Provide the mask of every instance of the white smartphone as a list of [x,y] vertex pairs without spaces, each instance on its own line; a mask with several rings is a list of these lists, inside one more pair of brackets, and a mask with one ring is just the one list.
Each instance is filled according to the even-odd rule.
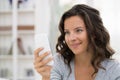
[[[40,34],[35,34],[35,49],[42,47],[44,48],[39,54],[39,55],[43,54],[48,51],[50,51],[50,54],[48,56],[47,55],[45,59],[50,58],[48,57],[52,57],[52,55],[50,47],[48,38],[47,34],[42,33]],[[46,65],[51,65],[52,67],[53,63],[53,60],[51,61]]]

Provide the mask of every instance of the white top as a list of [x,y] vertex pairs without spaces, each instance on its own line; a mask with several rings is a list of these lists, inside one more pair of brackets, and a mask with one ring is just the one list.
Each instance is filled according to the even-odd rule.
[[[69,74],[69,68],[68,67],[64,62],[63,56],[62,58],[61,55],[56,55],[54,59],[54,64],[52,69],[51,72],[50,80],[75,80],[74,71],[74,61],[70,61],[72,62],[70,63],[72,71],[70,75]],[[107,70],[100,69],[102,68],[99,69],[97,74],[96,75],[95,80],[120,80],[120,63],[114,60],[106,60],[102,62],[101,65]]]

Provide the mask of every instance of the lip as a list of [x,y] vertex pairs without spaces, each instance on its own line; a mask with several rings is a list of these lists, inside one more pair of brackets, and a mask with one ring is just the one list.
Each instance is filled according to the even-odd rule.
[[70,45],[72,49],[73,48],[76,48],[82,44],[80,43],[75,43]]

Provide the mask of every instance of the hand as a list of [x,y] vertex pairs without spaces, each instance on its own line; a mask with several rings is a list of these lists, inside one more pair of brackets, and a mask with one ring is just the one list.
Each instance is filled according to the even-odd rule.
[[35,59],[34,66],[37,72],[41,74],[44,80],[50,80],[50,71],[52,67],[53,66],[45,65],[53,59],[51,58],[50,58],[43,60],[46,56],[48,56],[50,52],[46,52],[43,54],[39,55],[39,52],[43,50],[43,48],[39,48],[35,50],[34,53]]

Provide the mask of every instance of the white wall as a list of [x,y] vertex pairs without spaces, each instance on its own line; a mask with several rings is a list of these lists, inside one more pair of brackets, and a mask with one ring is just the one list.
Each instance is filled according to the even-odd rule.
[[101,16],[103,20],[103,22],[108,31],[109,31],[111,39],[110,40],[112,48],[116,51],[116,54],[112,57],[114,57],[120,61],[120,44],[119,46],[120,42],[120,30],[119,32],[120,28],[120,23],[119,25],[120,17],[120,8],[119,10],[120,4],[119,5],[120,1],[118,0],[100,0],[98,1],[94,1],[94,7],[100,10]]

